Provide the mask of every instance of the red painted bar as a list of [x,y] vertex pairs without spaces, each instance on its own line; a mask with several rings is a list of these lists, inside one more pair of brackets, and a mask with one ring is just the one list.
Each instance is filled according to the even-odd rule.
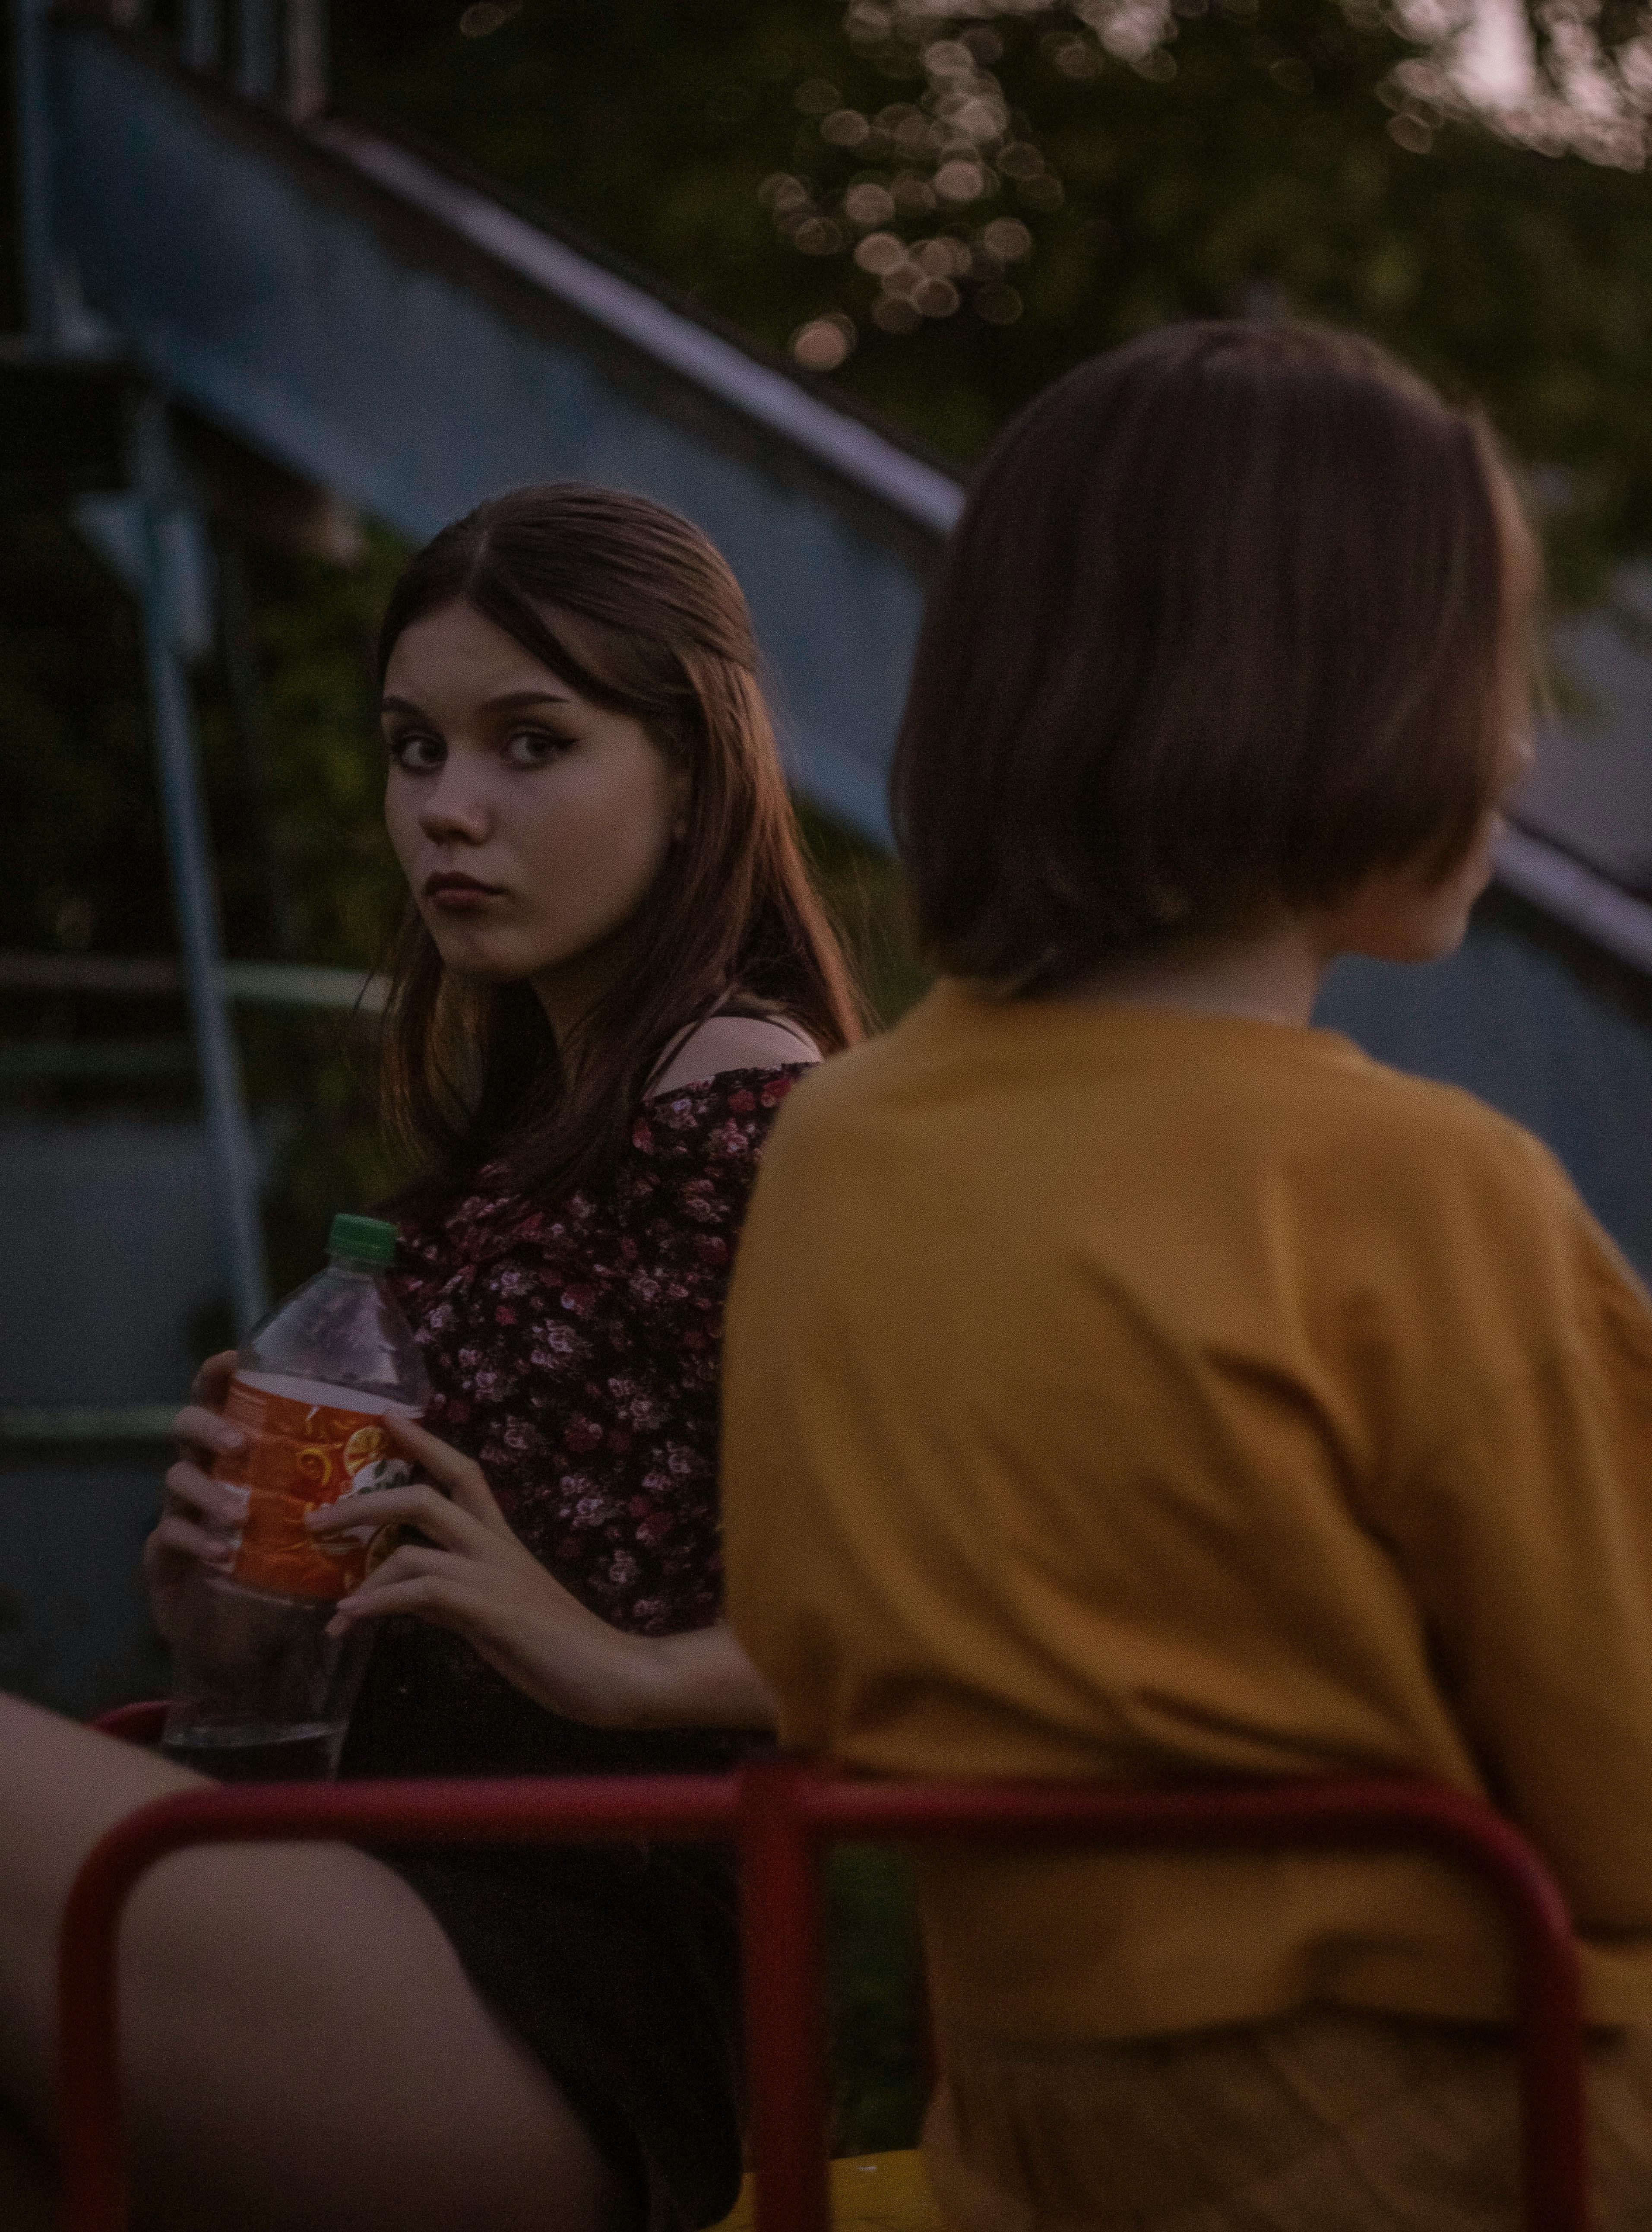
[[93,1724],[100,1731],[141,1748],[156,1748],[160,1744],[168,1708],[166,1700],[152,1700],[118,1706],[99,1716]]
[[69,1897],[60,1946],[65,2232],[125,2232],[116,2064],[113,1948],[122,1901],[145,1868],[178,1846],[197,1842],[337,1838],[403,1843],[485,1839],[528,1843],[611,1836],[736,1839],[742,1853],[748,2060],[759,2232],[826,2232],[826,2105],[820,1984],[820,1848],[840,1837],[918,1840],[985,1835],[1139,1849],[1423,1849],[1479,1877],[1499,1898],[1516,1950],[1527,2232],[1587,2232],[1580,1985],[1569,1916],[1554,1881],[1518,1831],[1473,1800],[1430,1785],[1381,1780],[1154,1791],[1082,1785],[975,1783],[878,1784],[836,1780],[807,1762],[784,1756],[755,1763],[735,1776],[390,1783],[202,1790],[159,1801],[118,1823],[88,1857]]
[[755,2172],[755,2232],[830,2232],[825,2038],[822,2020],[822,1937],[819,1828],[808,1803],[821,1779],[820,1768],[784,1755],[751,1765],[742,1774],[740,1833],[743,1991],[745,2002],[748,2129]]

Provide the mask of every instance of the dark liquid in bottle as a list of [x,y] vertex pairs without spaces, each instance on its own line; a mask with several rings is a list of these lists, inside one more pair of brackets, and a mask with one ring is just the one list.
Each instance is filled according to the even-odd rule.
[[334,1727],[314,1725],[290,1729],[194,1729],[163,1742],[160,1755],[225,1783],[279,1782],[328,1779],[333,1775],[341,1730]]

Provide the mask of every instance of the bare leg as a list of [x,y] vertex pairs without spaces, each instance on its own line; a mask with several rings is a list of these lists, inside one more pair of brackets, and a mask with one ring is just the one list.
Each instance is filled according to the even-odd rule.
[[[502,2232],[594,2232],[619,2206],[613,2182],[560,2092],[476,1998],[435,1919],[392,1872],[347,1846],[293,1845],[183,1852],[159,1865],[133,1893],[122,1931],[120,1976],[125,2106],[140,2214],[170,2232],[289,2232],[293,2223],[325,2223],[331,2232],[457,2232],[483,2222]],[[105,1828],[139,1803],[201,1780],[181,1768],[14,1700],[0,1698],[0,2095],[48,2148],[55,2125],[54,1949],[62,1904],[80,1862]]]

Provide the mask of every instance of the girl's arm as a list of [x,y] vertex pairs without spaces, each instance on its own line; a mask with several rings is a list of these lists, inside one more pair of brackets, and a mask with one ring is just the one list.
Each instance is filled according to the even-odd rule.
[[725,1624],[720,1622],[710,1627],[659,1638],[638,1638],[649,1653],[633,1662],[638,1687],[632,1716],[624,1724],[632,1727],[704,1726],[772,1730],[777,1725],[778,1704],[771,1690]]
[[[593,1726],[612,1729],[680,1727],[773,1728],[777,1713],[772,1693],[729,1631],[722,1625],[664,1637],[641,1637],[615,1628],[575,1598],[546,1570],[513,1533],[477,1464],[414,1424],[391,1417],[384,1422],[392,1436],[435,1483],[370,1491],[372,1516],[379,1524],[413,1527],[424,1540],[397,1547],[337,1609],[335,1632],[358,1621],[406,1612],[459,1634],[507,1680],[548,1710]],[[311,1513],[307,1523],[321,1537],[362,1526],[364,1499],[351,1497]]]

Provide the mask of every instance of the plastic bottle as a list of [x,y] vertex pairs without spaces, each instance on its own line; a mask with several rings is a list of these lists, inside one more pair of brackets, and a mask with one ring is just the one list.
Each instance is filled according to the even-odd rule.
[[383,1275],[394,1260],[395,1226],[379,1220],[339,1215],[329,1233],[327,1267],[276,1307],[245,1339],[224,1413],[247,1435],[244,1448],[214,1462],[214,1476],[243,1490],[246,1509],[225,1572],[202,1567],[191,1589],[184,1633],[174,1650],[174,1684],[162,1751],[225,1781],[318,1779],[334,1774],[373,1632],[367,1623],[340,1639],[325,1634],[337,1599],[358,1586],[369,1568],[378,1531],[370,1522],[324,1541],[308,1533],[303,1517],[314,1507],[405,1482],[413,1470],[384,1431],[386,1414],[418,1418],[431,1396],[422,1357]]

